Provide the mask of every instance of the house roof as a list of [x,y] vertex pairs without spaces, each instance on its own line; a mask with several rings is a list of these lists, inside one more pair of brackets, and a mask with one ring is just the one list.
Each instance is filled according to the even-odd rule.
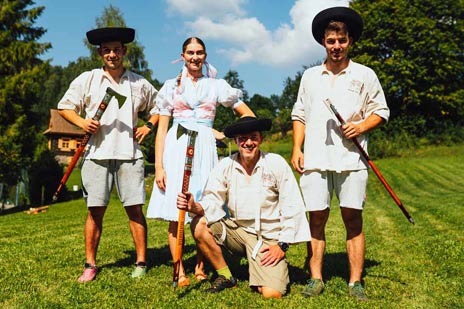
[[59,114],[57,109],[50,109],[50,117],[49,126],[47,130],[42,133],[46,135],[53,134],[61,134],[76,135],[81,136],[85,135],[85,131],[69,122],[65,119]]

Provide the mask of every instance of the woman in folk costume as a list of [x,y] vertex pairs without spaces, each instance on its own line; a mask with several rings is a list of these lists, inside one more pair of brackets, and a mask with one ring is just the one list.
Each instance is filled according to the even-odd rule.
[[[177,194],[182,191],[185,157],[188,138],[187,134],[182,134],[186,129],[198,132],[194,147],[193,167],[188,190],[194,195],[196,199],[200,198],[210,172],[217,163],[216,138],[221,139],[225,136],[212,128],[216,112],[216,108],[220,104],[226,107],[231,107],[239,116],[254,116],[253,112],[241,99],[242,91],[231,87],[225,80],[215,78],[217,73],[214,67],[206,62],[207,55],[205,45],[201,39],[192,36],[184,42],[181,55],[184,65],[181,72],[177,78],[166,81],[159,92],[156,100],[160,115],[158,129],[155,144],[155,184],[149,203],[147,214],[147,218],[155,218],[169,221],[168,240],[171,253],[175,257],[178,217],[178,210],[176,206]],[[203,257],[197,249],[197,263],[195,267],[195,280],[206,280],[207,276],[204,271]],[[182,263],[180,265],[178,286],[186,286],[190,284]],[[172,125],[168,131],[170,117],[174,117]],[[190,222],[190,218],[186,217],[186,222]],[[204,75],[203,66],[206,70]]]

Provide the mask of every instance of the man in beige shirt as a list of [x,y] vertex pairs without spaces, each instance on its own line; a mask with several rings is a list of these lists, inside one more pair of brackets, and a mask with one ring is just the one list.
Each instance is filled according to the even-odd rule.
[[[218,273],[217,278],[206,292],[218,292],[236,285],[236,280],[232,275],[222,253],[222,247],[234,254],[247,257],[249,266],[250,286],[267,298],[280,298],[286,293],[289,280],[288,269],[285,254],[290,243],[304,242],[310,239],[309,225],[305,215],[306,209],[295,178],[290,167],[280,155],[262,152],[259,147],[263,140],[262,131],[270,130],[271,120],[252,117],[243,117],[223,131],[226,136],[234,139],[239,149],[238,153],[223,159],[211,173],[201,199],[197,203],[190,193],[180,193],[177,200],[177,207],[187,211],[194,216],[191,225],[192,231],[198,246]],[[229,215],[226,214],[225,206]]]

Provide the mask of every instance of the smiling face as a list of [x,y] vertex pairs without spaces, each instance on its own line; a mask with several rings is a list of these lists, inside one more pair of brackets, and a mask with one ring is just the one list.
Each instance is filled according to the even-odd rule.
[[258,131],[248,133],[239,135],[234,138],[235,141],[238,146],[241,160],[247,162],[251,162],[259,158],[259,145],[263,142],[263,138],[262,134]]
[[103,58],[104,63],[107,70],[119,70],[123,69],[123,57],[126,53],[126,47],[120,42],[114,41],[116,42],[108,42],[102,43],[98,50],[99,55]]
[[193,77],[198,77],[202,76],[202,68],[207,56],[205,48],[201,43],[194,39],[190,43],[186,45],[182,54],[181,55],[184,61],[188,71],[188,74]]
[[327,63],[335,65],[347,64],[349,59],[348,56],[349,47],[351,46],[352,39],[349,37],[347,32],[339,31],[326,31],[324,38],[324,46],[326,50],[327,56]]

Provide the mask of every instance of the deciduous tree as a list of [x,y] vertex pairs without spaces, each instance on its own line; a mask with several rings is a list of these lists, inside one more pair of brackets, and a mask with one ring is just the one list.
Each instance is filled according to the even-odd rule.
[[360,41],[355,44],[351,52],[354,59],[370,67],[376,71],[383,86],[393,117],[400,117],[425,123],[425,129],[435,129],[443,125],[443,122],[462,122],[464,113],[464,0],[387,0],[377,1],[355,0],[350,5],[361,14],[366,24]]

